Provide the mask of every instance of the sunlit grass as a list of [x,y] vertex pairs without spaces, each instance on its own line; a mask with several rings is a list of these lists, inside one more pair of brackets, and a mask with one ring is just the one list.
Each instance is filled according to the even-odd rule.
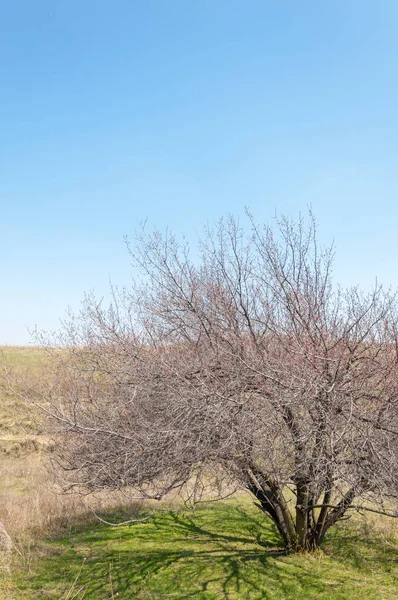
[[364,534],[364,520],[337,528],[322,549],[314,554],[287,555],[279,545],[279,540],[273,527],[246,497],[242,496],[230,501],[203,507],[193,514],[185,510],[161,510],[148,522],[117,528],[96,524],[69,531],[66,535],[40,544],[29,572],[21,570],[14,575],[14,598],[73,598],[98,600],[112,598],[160,598],[241,599],[298,600],[312,598],[340,600],[354,599],[396,599],[398,588],[397,538],[392,530],[387,538],[372,525],[366,524],[371,530]]

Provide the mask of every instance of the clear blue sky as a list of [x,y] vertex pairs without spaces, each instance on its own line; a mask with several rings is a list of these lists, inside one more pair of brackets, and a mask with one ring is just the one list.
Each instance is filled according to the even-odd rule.
[[228,212],[241,214],[247,204],[259,219],[269,220],[276,211],[294,216],[311,204],[320,224],[320,235],[325,242],[335,239],[337,247],[336,277],[343,283],[370,286],[376,275],[387,284],[398,285],[398,2],[394,0],[238,0],[133,0],[106,2],[100,0],[2,1],[0,9],[0,265],[0,343],[29,344],[28,328],[56,329],[69,304],[76,308],[85,291],[94,288],[101,297],[106,291],[110,275],[116,284],[128,283],[130,269],[122,235],[133,233],[142,218],[162,228],[168,226],[192,239],[203,224]]

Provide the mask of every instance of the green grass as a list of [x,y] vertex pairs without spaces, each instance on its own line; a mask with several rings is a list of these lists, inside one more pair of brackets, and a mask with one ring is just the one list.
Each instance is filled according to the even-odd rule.
[[246,498],[242,497],[232,501],[209,505],[192,514],[188,511],[164,510],[145,523],[115,528],[99,524],[81,528],[59,538],[39,545],[29,571],[14,571],[13,586],[8,592],[10,599],[50,598],[106,600],[113,598],[127,599],[194,598],[206,600],[227,599],[305,600],[312,599],[354,600],[361,599],[393,600],[398,597],[398,570],[397,539],[386,533],[382,536],[367,522],[359,521],[337,528],[322,549],[314,554],[288,555],[278,546],[279,540],[272,526]]

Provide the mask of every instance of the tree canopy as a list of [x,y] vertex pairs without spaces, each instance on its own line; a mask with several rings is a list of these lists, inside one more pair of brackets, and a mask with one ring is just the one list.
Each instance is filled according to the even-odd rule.
[[319,245],[314,217],[294,223],[283,217],[272,226],[258,224],[249,214],[247,231],[232,216],[205,230],[196,259],[191,258],[189,246],[168,233],[142,231],[128,248],[137,277],[129,288],[113,291],[113,304],[107,309],[92,295],[87,296],[81,313],[72,316],[56,339],[44,340],[58,368],[50,389],[31,391],[28,398],[46,410],[57,437],[56,454],[67,487],[85,492],[108,488],[130,490],[143,497],[160,498],[173,489],[188,485],[196,502],[210,486],[213,496],[221,496],[236,488],[247,490],[265,515],[273,520],[287,549],[315,549],[329,528],[354,508],[376,510],[391,515],[398,490],[398,315],[395,295],[376,284],[369,294],[357,288],[343,289],[335,285],[332,272],[334,248]]

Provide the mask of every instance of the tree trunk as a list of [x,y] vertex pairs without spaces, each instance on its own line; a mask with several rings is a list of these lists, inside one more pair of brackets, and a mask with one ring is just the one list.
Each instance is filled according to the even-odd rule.
[[325,535],[329,528],[342,518],[352,502],[357,492],[354,488],[350,489],[336,505],[330,506],[332,494],[330,489],[325,491],[320,507],[320,511],[317,519],[311,517],[311,507],[314,500],[311,496],[309,484],[304,480],[297,481],[296,490],[295,521],[279,484],[271,478],[266,476],[260,469],[253,467],[248,472],[249,477],[246,484],[247,489],[255,496],[258,501],[256,505],[273,520],[287,550],[294,552],[304,551],[309,552],[315,551],[323,541]]
[[281,489],[278,483],[269,478],[257,468],[253,468],[248,471],[249,478],[247,484],[247,489],[256,497],[259,502],[257,505],[262,511],[269,515],[277,527],[286,548],[292,550],[296,549],[296,533],[293,519]]
[[296,529],[297,539],[296,543],[299,549],[304,550],[308,550],[309,534],[309,516],[308,509],[309,491],[307,482],[303,481],[299,481],[297,484],[296,517]]

